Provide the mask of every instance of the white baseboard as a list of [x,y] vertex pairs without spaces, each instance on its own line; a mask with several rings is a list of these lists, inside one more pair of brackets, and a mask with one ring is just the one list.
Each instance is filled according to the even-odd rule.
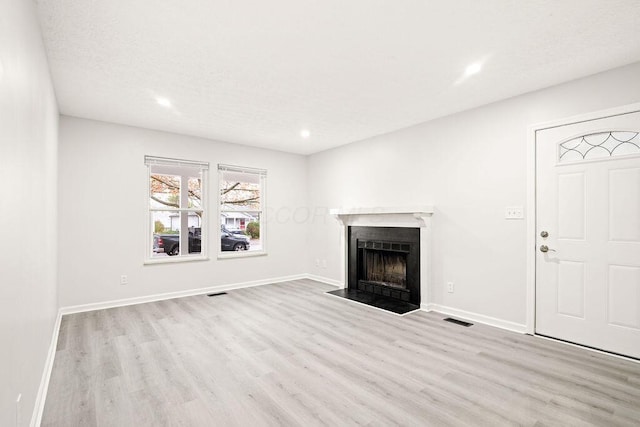
[[63,307],[61,309],[63,315],[125,306],[170,299],[198,295],[225,291],[235,289],[258,286],[308,278],[308,274],[300,274],[289,276],[230,284],[217,285],[210,287],[150,295],[110,301]]
[[204,294],[257,286],[304,279],[308,279],[338,287],[344,287],[344,284],[336,280],[320,276],[309,274],[299,274],[268,279],[212,286],[213,287],[200,288],[182,291],[164,293],[124,299],[70,306],[59,308],[62,315],[105,309],[156,301]]
[[480,314],[444,306],[439,304],[430,303],[426,304],[422,304],[421,309],[428,311],[433,311],[456,317],[463,319],[468,320],[511,331],[524,334],[527,330],[526,325],[500,319]]
[[335,286],[339,288],[343,288],[346,286],[343,282],[325,277],[312,274],[306,274],[306,278],[312,280],[316,281],[330,285]]
[[34,407],[30,423],[30,427],[35,427],[40,426],[44,410],[45,402],[52,370],[54,363],[61,322],[62,314],[61,310],[58,310],[52,333],[52,336],[47,356],[43,370],[43,372]]

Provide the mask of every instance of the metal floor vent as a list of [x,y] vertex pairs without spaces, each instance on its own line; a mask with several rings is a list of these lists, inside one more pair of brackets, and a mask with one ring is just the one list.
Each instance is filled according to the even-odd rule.
[[228,293],[226,292],[217,292],[219,293],[215,293],[207,294],[208,297],[212,297],[216,296],[225,295]]
[[444,321],[450,322],[461,326],[468,327],[472,326],[473,324],[471,323],[456,319],[452,318],[445,318]]

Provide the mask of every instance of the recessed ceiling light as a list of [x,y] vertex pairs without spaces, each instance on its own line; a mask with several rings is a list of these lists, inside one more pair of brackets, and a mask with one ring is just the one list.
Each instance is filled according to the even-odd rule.
[[463,72],[459,77],[453,84],[454,86],[458,86],[466,81],[472,76],[477,74],[481,72],[484,65],[487,62],[491,56],[491,54],[489,54],[479,59],[475,62],[470,64],[465,68]]
[[301,137],[306,139],[307,138],[310,136],[310,131],[306,129],[303,129],[300,133]]
[[477,63],[470,64],[465,70],[465,76],[468,77],[472,75],[476,74],[480,72],[482,68],[482,63],[480,62],[475,62]]
[[164,107],[167,108],[171,108],[172,106],[172,104],[170,100],[166,98],[162,97],[156,97],[156,101],[159,105]]

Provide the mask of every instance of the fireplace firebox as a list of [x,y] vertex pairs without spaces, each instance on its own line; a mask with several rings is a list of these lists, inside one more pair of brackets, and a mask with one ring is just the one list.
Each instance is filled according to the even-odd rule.
[[348,251],[348,289],[360,291],[385,298],[420,305],[420,228],[392,227],[372,227],[350,226],[348,233],[349,240]]

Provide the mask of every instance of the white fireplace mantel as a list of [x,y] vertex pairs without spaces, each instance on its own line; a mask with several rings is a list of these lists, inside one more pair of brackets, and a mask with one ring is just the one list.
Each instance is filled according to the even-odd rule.
[[336,218],[343,226],[357,225],[370,226],[429,227],[430,219],[434,212],[433,206],[429,205],[424,206],[402,207],[350,208],[338,208],[329,210],[330,214]]
[[434,208],[431,204],[422,206],[397,207],[353,208],[342,208],[330,209],[329,213],[342,225],[341,239],[342,275],[344,287],[348,287],[348,261],[347,257],[348,227],[353,226],[396,227],[420,227],[420,248],[421,306],[426,307],[429,297],[431,277],[431,218],[434,212]]
[[422,205],[424,206],[402,207],[384,207],[362,208],[342,208],[330,209],[330,213],[333,215],[358,215],[363,214],[367,215],[388,214],[413,214],[417,213],[432,214],[435,208],[431,205]]

